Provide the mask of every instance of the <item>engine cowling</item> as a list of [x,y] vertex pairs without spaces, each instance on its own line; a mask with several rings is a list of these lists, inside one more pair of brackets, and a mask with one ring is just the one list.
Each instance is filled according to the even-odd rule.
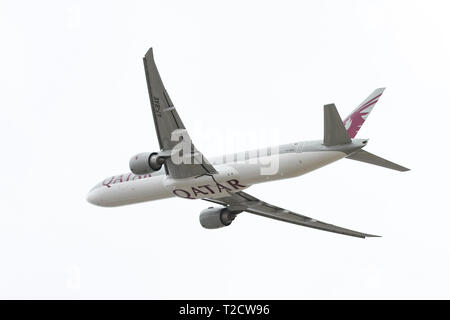
[[217,208],[211,207],[206,209],[202,210],[199,217],[200,223],[204,228],[209,229],[215,229],[224,227],[230,225],[235,218],[237,214],[242,211],[231,211],[226,208]]
[[139,175],[147,174],[153,172],[160,170],[165,161],[165,157],[160,156],[158,152],[151,153],[147,152],[145,153],[140,153],[134,156],[130,159],[129,164],[130,169],[134,174]]

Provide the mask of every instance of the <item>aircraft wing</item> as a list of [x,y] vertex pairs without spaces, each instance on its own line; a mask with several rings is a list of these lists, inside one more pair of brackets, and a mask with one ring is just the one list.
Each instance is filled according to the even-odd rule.
[[[160,148],[163,154],[169,154],[173,152],[179,153],[178,161],[175,161],[173,157],[167,159],[165,164],[166,173],[175,178],[184,178],[206,174],[217,173],[214,168],[193,145],[185,127],[163,84],[153,57],[153,51],[151,47],[143,58],[148,89],[156,132]],[[180,142],[188,147],[182,148]]]
[[359,232],[337,226],[316,220],[312,218],[295,213],[291,211],[280,208],[262,201],[242,191],[234,193],[230,196],[216,199],[203,199],[205,200],[219,204],[227,207],[233,211],[244,211],[269,218],[282,221],[320,230],[337,233],[350,236],[362,238],[369,237],[379,237],[377,236]]

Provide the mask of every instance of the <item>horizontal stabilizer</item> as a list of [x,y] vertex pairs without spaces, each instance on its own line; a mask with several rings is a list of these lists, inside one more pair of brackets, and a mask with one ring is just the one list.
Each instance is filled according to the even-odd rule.
[[335,105],[333,104],[328,104],[324,106],[324,137],[323,144],[326,146],[332,146],[344,144],[351,143],[351,139],[350,139]]
[[409,171],[410,169],[404,167],[387,160],[370,153],[364,150],[360,150],[348,156],[347,155],[347,159],[350,159],[368,163],[371,164],[383,167],[390,169],[404,172],[405,171]]

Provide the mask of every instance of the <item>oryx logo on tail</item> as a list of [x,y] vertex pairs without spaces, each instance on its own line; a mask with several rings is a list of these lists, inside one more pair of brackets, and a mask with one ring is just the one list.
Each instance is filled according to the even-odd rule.
[[350,138],[354,138],[358,132],[379,99],[383,92],[385,88],[378,88],[356,108],[343,122],[348,134]]

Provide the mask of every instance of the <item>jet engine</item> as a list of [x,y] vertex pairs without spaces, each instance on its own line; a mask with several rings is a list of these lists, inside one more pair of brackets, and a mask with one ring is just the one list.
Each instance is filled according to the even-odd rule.
[[235,218],[238,213],[243,211],[232,211],[227,208],[217,208],[211,207],[206,209],[202,210],[199,217],[200,223],[204,228],[209,229],[215,229],[223,227],[230,225]]
[[151,153],[148,152],[144,153],[140,153],[134,156],[130,159],[129,164],[130,169],[134,174],[139,175],[147,174],[152,172],[159,171],[164,163],[167,157],[161,155],[157,152]]

